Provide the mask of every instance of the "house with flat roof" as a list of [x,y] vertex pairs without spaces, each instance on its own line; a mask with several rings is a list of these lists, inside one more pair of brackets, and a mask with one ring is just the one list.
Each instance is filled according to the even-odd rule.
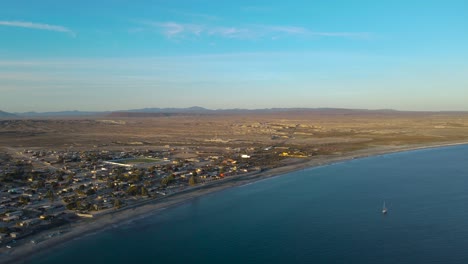
[[15,215],[13,216],[7,216],[2,218],[2,221],[5,222],[10,222],[15,221],[19,219],[19,216]]

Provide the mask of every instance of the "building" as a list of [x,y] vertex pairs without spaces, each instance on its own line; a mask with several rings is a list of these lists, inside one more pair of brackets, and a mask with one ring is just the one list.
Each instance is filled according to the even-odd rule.
[[19,219],[19,216],[15,215],[13,216],[7,216],[1,219],[5,222],[10,222],[15,221]]

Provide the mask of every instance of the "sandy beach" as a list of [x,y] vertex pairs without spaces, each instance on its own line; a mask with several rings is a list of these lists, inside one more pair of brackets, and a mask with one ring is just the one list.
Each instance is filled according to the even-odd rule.
[[[433,148],[468,144],[468,142],[449,142],[451,143],[424,145],[417,145],[393,147],[379,147],[342,154],[337,154],[325,156],[318,156],[299,161],[292,162],[283,166],[258,172],[254,172],[227,178],[206,184],[200,185],[157,199],[150,199],[131,206],[109,212],[92,219],[84,219],[67,226],[45,231],[18,242],[16,246],[10,249],[2,248],[0,251],[0,263],[22,263],[30,260],[40,253],[46,253],[61,247],[67,246],[67,242],[111,228],[115,228],[134,219],[156,213],[158,211],[184,203],[198,197],[230,188],[281,175],[306,168],[316,167],[354,159],[420,149]],[[48,234],[60,232],[60,235],[54,236],[42,241],[40,239]],[[31,240],[38,240],[36,244],[30,243]]]

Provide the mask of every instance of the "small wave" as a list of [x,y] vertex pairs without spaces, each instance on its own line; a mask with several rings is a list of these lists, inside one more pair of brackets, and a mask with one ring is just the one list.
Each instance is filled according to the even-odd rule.
[[235,186],[236,188],[240,188],[248,186],[253,184],[253,182],[251,182],[249,183],[244,184],[237,186]]
[[87,237],[96,235],[98,232],[92,232],[90,233],[86,234],[82,237]]

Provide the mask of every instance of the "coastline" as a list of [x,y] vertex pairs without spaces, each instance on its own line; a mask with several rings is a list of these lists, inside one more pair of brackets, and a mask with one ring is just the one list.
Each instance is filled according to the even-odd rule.
[[18,246],[10,250],[5,254],[0,255],[0,262],[5,263],[22,263],[30,260],[38,254],[45,254],[60,247],[67,246],[68,242],[111,228],[118,227],[120,224],[129,222],[136,218],[145,217],[167,208],[176,206],[202,196],[235,187],[244,185],[261,180],[271,178],[307,168],[312,168],[356,159],[409,151],[463,145],[468,145],[468,142],[449,142],[449,143],[409,145],[397,147],[387,146],[381,146],[340,154],[313,157],[301,162],[291,163],[275,168],[259,172],[255,172],[227,178],[203,185],[199,185],[167,196],[161,199],[156,200],[152,199],[143,201],[139,204],[113,211],[99,216],[94,219],[84,219],[67,226],[42,232],[31,237],[33,239],[48,233],[59,231],[64,231],[62,235],[50,238],[37,244],[28,243],[29,239],[23,242]]

